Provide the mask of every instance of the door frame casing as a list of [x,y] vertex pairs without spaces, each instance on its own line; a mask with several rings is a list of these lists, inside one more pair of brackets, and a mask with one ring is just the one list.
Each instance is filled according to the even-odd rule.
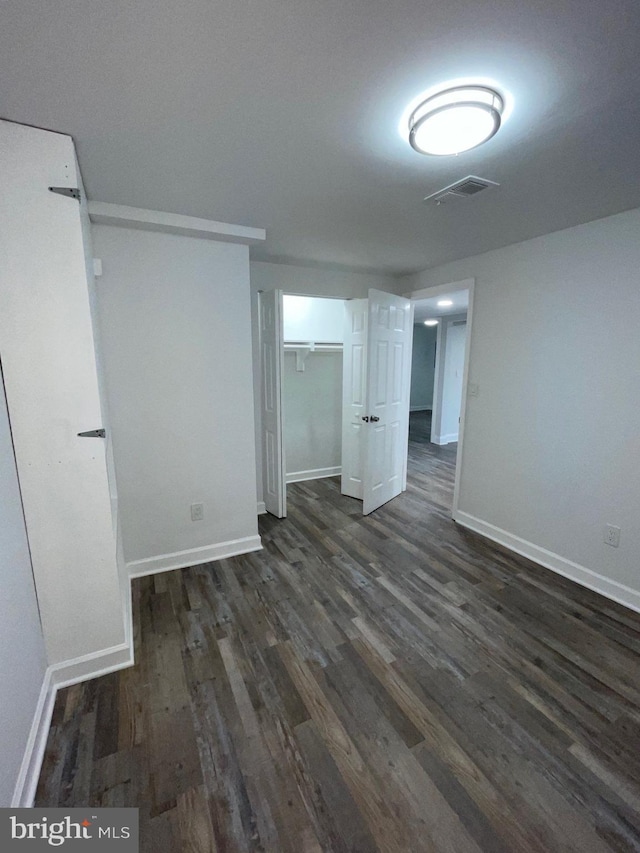
[[[464,457],[464,441],[466,422],[466,413],[471,352],[475,294],[475,278],[469,278],[450,282],[446,284],[424,288],[404,294],[411,302],[443,295],[468,289],[469,295],[467,314],[467,332],[466,337],[463,382],[457,455],[455,473],[452,513],[452,519],[456,519],[459,507],[461,475]],[[447,319],[445,315],[442,319]]]
[[[283,339],[283,294],[281,290],[276,289],[269,291],[259,291],[258,296],[258,330],[261,391],[261,459],[263,479],[263,498],[266,511],[278,518],[286,517],[287,502],[284,448],[284,415],[282,403],[282,379],[284,354]],[[269,492],[269,427],[267,423],[267,402],[268,392],[266,380],[267,366],[265,359],[265,347],[268,342],[273,346],[271,367],[273,384],[272,395],[274,426],[271,432],[273,436],[274,491],[272,496]],[[273,340],[265,343],[264,317],[268,306],[273,310]],[[270,297],[273,301],[273,305],[269,306],[264,305]]]
[[277,355],[279,368],[277,377],[279,420],[282,487],[279,497],[280,507],[275,517],[284,518],[287,512],[286,454],[284,443],[285,415],[282,399],[282,387],[284,367],[284,296],[294,296],[317,299],[337,300],[344,302],[350,301],[352,297],[346,296],[295,292],[278,288],[257,290],[258,300],[258,312],[257,312],[259,365],[260,399],[260,441],[261,451],[260,462],[263,477],[262,492],[264,512],[272,512],[267,508],[265,499],[266,487],[266,465],[264,441],[265,434],[263,406],[264,402],[264,393],[262,317],[262,310],[261,301],[264,294],[275,293],[278,313]]
[[[280,328],[279,343],[280,357],[284,358],[283,314],[283,297],[288,295],[319,299],[335,299],[345,302],[367,297],[357,297],[293,292],[276,288],[269,290],[258,290],[258,335],[260,379],[260,398],[262,403],[264,387],[261,326],[262,325],[260,301],[263,294],[276,292],[280,310],[279,324]],[[265,487],[264,479],[265,469],[264,448],[263,444],[264,436],[264,424],[262,420],[263,413],[261,405],[261,414],[260,435],[262,454],[261,462],[263,475],[263,499]],[[281,407],[279,420],[282,433],[282,469],[286,469],[284,443],[284,412]],[[283,515],[278,517],[286,517],[286,473],[283,477],[282,502],[282,509]],[[405,453],[402,477],[402,491],[406,491],[407,471],[407,453]],[[412,329],[413,311],[413,305],[410,303],[410,325]],[[281,393],[282,387],[282,370],[278,384]],[[390,291],[382,291],[388,293],[392,296],[401,296]],[[411,355],[409,351],[409,364],[408,369],[410,377],[410,367]],[[407,402],[407,433],[408,431],[408,410],[409,406]],[[407,299],[411,300],[411,295],[402,295]]]

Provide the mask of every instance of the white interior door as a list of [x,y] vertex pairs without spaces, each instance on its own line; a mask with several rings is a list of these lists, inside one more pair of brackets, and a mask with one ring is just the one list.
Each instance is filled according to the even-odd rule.
[[436,370],[434,388],[434,400],[431,433],[431,442],[442,445],[458,441],[465,367],[467,327],[466,320],[451,321],[443,318],[438,334],[438,355],[436,359]]
[[366,362],[368,315],[368,299],[356,299],[345,302],[345,316],[343,358],[342,454],[341,493],[362,500],[363,494],[364,443],[363,432],[366,425],[362,417],[366,415]]
[[407,462],[413,307],[409,299],[370,289],[368,301],[368,320],[366,408],[364,431],[363,513],[367,515],[406,489],[406,468]]
[[278,518],[286,517],[286,497],[285,464],[283,446],[283,434],[281,388],[283,370],[282,321],[282,295],[280,291],[261,292],[259,301],[260,323],[260,346],[262,381],[262,449],[263,491],[266,510]]
[[0,300],[0,343],[6,393],[12,428],[16,461],[49,664],[60,663],[106,650],[118,652],[126,640],[103,439],[79,437],[79,433],[103,428],[90,309],[80,204],[76,199],[51,192],[48,187],[79,187],[73,143],[69,136],[0,121],[0,161],[4,188],[0,198]]
[[464,371],[466,336],[466,322],[453,322],[447,326],[444,366],[444,377],[441,412],[440,439],[441,443],[458,441]]
[[343,371],[342,494],[363,500],[363,513],[368,514],[406,489],[406,476],[409,414],[413,307],[409,300],[380,291],[370,290],[368,299],[352,300],[346,304]]

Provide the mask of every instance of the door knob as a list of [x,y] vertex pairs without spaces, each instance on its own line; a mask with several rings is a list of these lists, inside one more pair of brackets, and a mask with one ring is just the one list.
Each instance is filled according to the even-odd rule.
[[381,419],[377,416],[371,416],[370,419],[371,422],[377,422]]
[[362,420],[365,422],[369,422],[369,416],[362,416]]

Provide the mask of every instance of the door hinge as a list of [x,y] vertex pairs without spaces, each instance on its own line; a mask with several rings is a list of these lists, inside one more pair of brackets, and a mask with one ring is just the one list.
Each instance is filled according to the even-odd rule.
[[55,187],[51,186],[47,188],[51,191],[51,192],[75,199],[80,202],[80,192],[78,188],[70,187]]
[[104,428],[100,428],[96,429],[78,433],[78,437],[97,438],[105,438],[106,433]]

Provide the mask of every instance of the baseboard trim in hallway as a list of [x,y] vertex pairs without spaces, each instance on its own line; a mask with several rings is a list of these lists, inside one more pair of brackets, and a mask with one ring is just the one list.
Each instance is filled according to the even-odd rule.
[[455,522],[550,570],[555,572],[632,610],[640,613],[640,592],[545,549],[465,512],[459,511],[453,517]]
[[340,476],[342,470],[341,466],[333,466],[335,467],[330,467],[293,472],[286,474],[286,483],[288,484],[316,479]]
[[28,808],[33,806],[38,781],[46,747],[48,735],[56,698],[57,690],[52,681],[52,667],[46,670],[39,696],[21,766],[11,803],[12,808]]
[[197,548],[165,554],[126,563],[130,578],[137,578],[177,569],[187,568],[192,566],[260,550],[262,549],[261,537],[256,535]]
[[11,804],[11,808],[31,808],[34,804],[35,795],[45,751],[56,698],[58,690],[132,666],[134,662],[132,646],[125,643],[70,660],[49,666],[45,672],[22,762]]
[[56,690],[111,673],[133,665],[133,649],[127,642],[51,666],[51,680]]
[[[125,643],[56,664],[48,667],[44,676],[22,762],[11,803],[12,808],[33,806],[58,690],[116,672],[134,665],[133,647],[128,643]],[[127,564],[131,577],[140,577],[242,554],[263,549],[260,536],[234,540],[205,548],[200,548]],[[147,567],[143,571],[134,572],[142,563]]]
[[458,441],[458,433],[453,433],[449,434],[439,435],[434,435],[432,440],[434,444],[442,446],[447,444],[454,443]]

